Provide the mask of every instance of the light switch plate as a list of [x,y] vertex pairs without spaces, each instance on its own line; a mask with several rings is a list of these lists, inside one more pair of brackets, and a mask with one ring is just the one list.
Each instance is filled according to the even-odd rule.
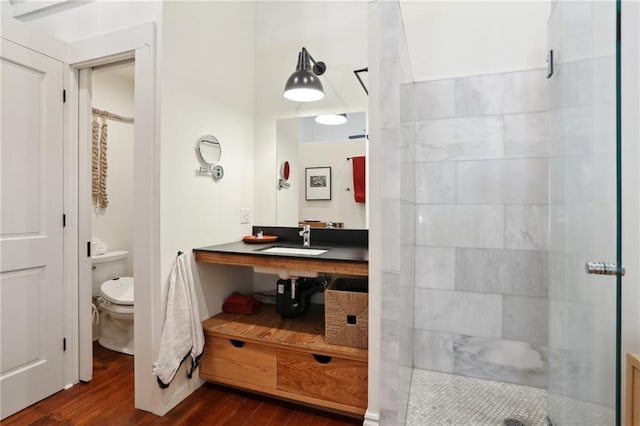
[[240,223],[242,224],[246,224],[250,223],[250,218],[249,220],[250,214],[250,209],[248,208],[241,208],[240,211]]

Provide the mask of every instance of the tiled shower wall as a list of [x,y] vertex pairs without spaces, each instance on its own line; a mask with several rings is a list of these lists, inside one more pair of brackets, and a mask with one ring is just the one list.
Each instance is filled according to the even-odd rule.
[[[413,155],[414,139],[411,132],[401,132],[400,111],[412,111],[413,100],[401,95],[401,83],[410,77],[407,47],[398,1],[370,2],[370,23],[376,30],[371,46],[377,50],[375,57],[378,61],[370,65],[371,71],[370,84],[378,83],[370,98],[370,125],[373,136],[370,141],[370,179],[372,191],[379,190],[380,194],[379,206],[372,198],[370,241],[380,240],[380,262],[371,262],[380,265],[381,279],[380,285],[381,301],[380,383],[379,390],[380,412],[379,425],[404,425],[406,415],[413,365],[413,312],[414,284],[415,216],[414,166]],[[406,95],[412,91],[403,90],[402,94]]]
[[414,83],[415,111],[406,110],[401,113],[408,133],[415,127],[415,200],[416,204],[415,263],[414,366],[419,368],[546,388],[547,373],[548,187],[548,92],[544,69]]

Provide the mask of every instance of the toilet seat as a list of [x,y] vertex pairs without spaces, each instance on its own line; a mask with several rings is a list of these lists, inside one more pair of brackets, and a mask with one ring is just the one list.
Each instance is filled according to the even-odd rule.
[[132,277],[121,277],[106,281],[101,285],[100,292],[101,297],[112,304],[129,306],[134,304],[134,281]]

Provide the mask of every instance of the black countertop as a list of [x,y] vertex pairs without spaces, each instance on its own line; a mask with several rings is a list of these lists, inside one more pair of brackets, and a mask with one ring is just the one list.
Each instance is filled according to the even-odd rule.
[[328,261],[351,262],[368,262],[368,230],[318,229],[311,229],[311,249],[324,249],[329,250],[324,253],[317,255],[266,253],[260,251],[273,246],[302,248],[302,238],[296,233],[302,228],[270,227],[262,227],[254,226],[254,233],[261,229],[267,235],[277,235],[279,239],[273,243],[253,244],[245,243],[241,241],[203,247],[193,249],[194,252],[209,252],[257,256],[261,257],[270,256],[284,258],[291,258]]

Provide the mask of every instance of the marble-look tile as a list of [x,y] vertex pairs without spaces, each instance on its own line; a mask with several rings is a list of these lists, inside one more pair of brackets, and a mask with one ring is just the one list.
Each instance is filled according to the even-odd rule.
[[455,289],[461,291],[466,291],[538,297],[547,297],[548,266],[548,256],[546,252],[537,251],[481,249],[456,249]]
[[547,111],[549,106],[549,91],[547,85],[545,69],[535,69],[535,70],[483,75],[456,79],[456,116],[461,117],[494,115],[504,113],[504,114]]
[[394,128],[398,126],[400,122],[400,103],[398,90],[398,86],[400,82],[400,67],[398,58],[381,59],[380,66],[380,75],[385,77],[380,79],[380,85],[379,89],[380,97],[379,112],[380,128]]
[[552,111],[551,115],[560,115],[559,120],[555,120],[551,123],[556,126],[552,130],[554,136],[559,136],[552,141],[554,146],[561,147],[561,154],[567,156],[581,156],[585,151],[585,146],[591,146],[594,133],[594,128],[593,111],[591,106],[581,106],[577,107],[564,107],[561,112]]
[[399,425],[406,425],[406,420],[407,410],[410,394],[412,377],[413,375],[413,363],[409,366],[400,366],[399,387],[400,391],[399,398],[399,405],[400,409],[399,416]]
[[548,249],[549,231],[549,209],[548,205],[505,205],[505,248],[516,249],[523,249],[544,250]]
[[[577,60],[564,63],[563,66],[566,77],[563,82],[564,88],[565,101],[567,106],[584,106],[593,104],[594,100],[594,78],[593,61],[584,59],[580,60],[576,58]],[[583,34],[576,34],[566,38],[567,42],[571,43],[575,50],[581,49],[589,56],[592,52],[585,52],[593,47],[587,43],[583,43],[582,38]],[[615,91],[615,87],[611,88]]]
[[503,157],[503,125],[502,118],[498,116],[478,117],[443,119],[420,121],[416,123],[416,161],[476,160],[481,159],[495,159]]
[[547,383],[547,354],[545,348],[532,345],[524,342],[481,338],[466,336],[456,336],[453,343],[454,357],[454,373],[472,377],[489,379],[536,387],[545,388]]
[[455,98],[456,115],[459,117],[480,116],[494,115],[502,113],[503,100],[506,82],[508,74],[489,74],[483,75],[456,79]]
[[566,307],[565,303],[560,301],[551,299],[551,290],[554,284],[550,281],[550,297],[548,305],[548,345],[551,351],[558,349],[562,349],[566,348],[566,333],[564,324],[566,312]]
[[[615,411],[612,405],[596,404],[582,400],[568,397],[550,390],[548,394],[548,401],[547,408],[549,417],[553,423],[561,425],[565,424],[586,425],[615,425]],[[555,379],[551,375],[550,380]]]
[[414,329],[414,364],[416,368],[426,369],[444,372],[453,372],[453,367],[454,356],[453,349],[453,335],[439,332],[419,329]]
[[426,288],[448,290],[453,290],[455,287],[455,248],[427,247],[421,247],[419,246],[415,248],[415,288]]
[[416,120],[421,120],[439,118],[455,117],[455,84],[456,80],[451,79],[447,80],[442,80],[414,83],[415,105],[415,116]]
[[381,287],[381,315],[382,319],[391,319],[398,320],[400,309],[400,282],[401,274],[396,272],[382,272],[382,281],[383,285]]
[[398,58],[400,45],[403,40],[401,28],[402,26],[402,19],[398,4],[394,2],[390,2],[384,1],[377,4],[379,10],[378,15],[379,20],[378,22],[380,30],[380,44],[379,49],[381,57],[383,60]]
[[413,149],[405,151],[404,152],[406,156],[401,156],[401,160],[406,161],[414,161],[416,136],[415,129],[415,122],[404,122],[406,123],[401,123],[399,127],[403,144],[406,146],[413,147]]
[[[564,93],[565,85],[564,80],[565,68],[563,63],[556,63],[554,66],[554,78],[549,79],[549,111],[558,111],[562,109],[565,103]],[[554,50],[554,62],[561,60],[561,54],[556,50]],[[555,41],[556,46],[560,45],[562,42]],[[551,39],[549,43],[554,43]],[[551,35],[549,36],[553,37],[555,36]]]
[[382,154],[385,159],[384,173],[384,177],[381,181],[381,197],[387,199],[400,199],[401,195],[401,178],[400,155],[401,151],[400,146],[400,141],[402,138],[399,128],[384,128],[381,132],[383,142],[381,145]]
[[415,120],[415,106],[414,99],[415,85],[411,83],[412,84],[401,84],[399,89],[400,115],[400,119],[401,123],[411,122]]
[[[471,335],[481,337],[500,337],[502,333],[502,296],[497,295],[426,289],[417,288],[415,292],[415,328],[439,331],[449,333]],[[482,317],[482,321],[477,320]]]
[[[397,406],[394,408],[381,408],[379,418],[379,424],[382,425],[395,426],[400,425],[400,414],[398,410]],[[385,404],[385,403],[381,403],[381,405]],[[386,403],[388,405],[392,405],[390,404]]]
[[[413,368],[414,362],[414,329],[411,327],[405,327],[401,326],[399,332],[400,332],[399,349],[399,365],[401,369],[408,368]],[[405,310],[410,311],[410,308]]]
[[418,205],[417,212],[416,244],[420,246],[455,247],[470,247],[503,248],[504,222],[504,207],[497,205]]
[[416,202],[430,204],[451,204],[455,203],[456,193],[456,162],[420,162],[415,164],[415,182]]
[[[563,349],[579,352],[593,354],[600,353],[607,354],[615,345],[615,303],[611,304],[600,304],[603,299],[598,299],[594,298],[586,303],[565,302],[563,306],[564,316],[562,326],[565,331],[565,345]],[[615,293],[612,289],[609,293]]]
[[548,157],[549,153],[549,112],[541,112],[521,114],[511,114],[503,116],[504,124],[504,158],[517,158]]
[[[513,418],[528,426],[545,426],[546,404],[546,390],[532,387],[437,372],[425,370],[414,369],[406,426],[437,426],[451,425],[460,426],[503,425],[506,418]],[[559,424],[573,424],[568,421]]]
[[503,98],[502,113],[508,114],[515,113],[549,111],[549,92],[545,69],[535,69],[535,70],[507,73],[506,75]]
[[385,225],[385,232],[382,233],[382,245],[383,255],[381,263],[381,267],[383,271],[398,272],[400,269],[400,242],[401,206],[399,200],[382,200],[381,213],[381,220]]
[[407,202],[401,201],[400,206],[401,221],[400,226],[400,242],[401,246],[415,246],[416,210],[415,205]]
[[548,302],[546,298],[527,297],[515,296],[505,296],[503,303],[504,308],[503,327],[503,339],[516,340],[543,346],[548,346]]
[[[401,245],[401,265],[399,286],[401,290],[407,289],[408,293],[407,299],[400,299],[403,300],[413,300],[413,295],[411,292],[415,287],[415,252],[416,248],[412,245]],[[403,297],[404,293],[400,296]],[[407,306],[405,303],[403,306]]]
[[381,319],[381,340],[387,342],[400,342],[400,328],[397,320],[387,319]]
[[[401,200],[411,203],[415,203],[416,197],[416,163],[414,162],[412,156],[411,160],[402,159],[400,175],[401,183]],[[406,155],[406,151],[410,151],[414,152],[415,147],[404,147],[400,156]]]
[[593,81],[599,83],[592,86],[593,92],[594,106],[605,105],[611,108],[615,108],[616,98],[616,78],[615,53],[611,49],[610,55],[594,58],[592,59],[591,67],[593,74]]
[[607,353],[594,353],[574,351],[555,350],[550,352],[549,363],[554,385],[553,389],[562,393],[565,397],[609,406],[613,406],[615,402],[615,353],[613,347],[609,347]]
[[397,409],[399,400],[398,396],[399,386],[399,346],[398,342],[388,342],[382,341],[380,345],[381,354],[380,363],[380,398],[381,408],[388,409]]
[[473,161],[459,162],[457,166],[456,187],[457,203],[462,204],[521,204],[525,203],[542,204],[548,202],[548,159],[513,159],[511,160]]

